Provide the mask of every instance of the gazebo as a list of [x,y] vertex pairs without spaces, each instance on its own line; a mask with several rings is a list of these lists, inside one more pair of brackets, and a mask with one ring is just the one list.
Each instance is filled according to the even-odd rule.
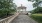
[[21,4],[22,5],[17,8],[18,12],[22,12],[22,13],[26,11],[26,7]]

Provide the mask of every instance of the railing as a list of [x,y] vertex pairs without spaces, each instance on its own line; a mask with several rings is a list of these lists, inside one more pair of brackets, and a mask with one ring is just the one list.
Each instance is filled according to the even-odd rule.
[[10,23],[14,18],[18,16],[19,13],[15,13],[15,15],[13,15],[4,19],[0,20],[0,23]]

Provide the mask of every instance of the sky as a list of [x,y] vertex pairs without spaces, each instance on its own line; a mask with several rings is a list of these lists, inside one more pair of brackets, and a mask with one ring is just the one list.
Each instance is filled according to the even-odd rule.
[[27,7],[26,10],[29,11],[30,11],[34,9],[32,4],[34,3],[32,2],[30,2],[26,0],[15,0],[13,1],[18,7],[22,5],[21,4],[26,7]]

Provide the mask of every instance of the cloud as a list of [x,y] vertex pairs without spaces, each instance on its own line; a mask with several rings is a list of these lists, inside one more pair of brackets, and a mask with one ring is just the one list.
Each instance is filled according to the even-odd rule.
[[29,11],[33,10],[33,4],[32,6],[33,2],[29,2],[26,0],[14,0],[14,4],[15,2],[17,6],[20,6],[22,3],[22,5],[27,7],[27,9],[25,10]]

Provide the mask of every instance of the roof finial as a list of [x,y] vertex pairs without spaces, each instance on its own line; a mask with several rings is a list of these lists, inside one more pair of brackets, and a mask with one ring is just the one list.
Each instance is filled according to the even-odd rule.
[[22,8],[22,3],[21,6]]

